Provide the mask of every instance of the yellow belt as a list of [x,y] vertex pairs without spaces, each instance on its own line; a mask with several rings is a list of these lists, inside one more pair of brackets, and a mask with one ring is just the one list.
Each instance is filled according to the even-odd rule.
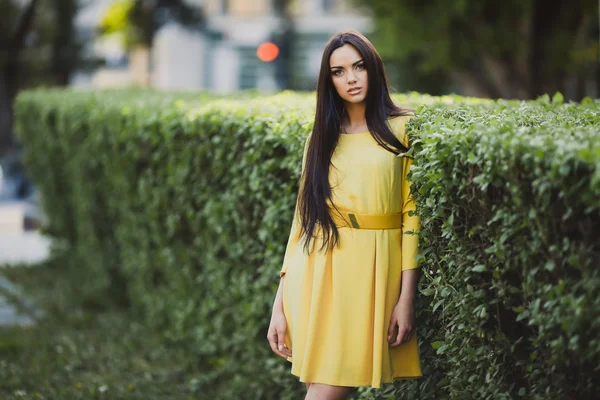
[[337,226],[344,227],[349,227],[359,229],[393,229],[402,227],[402,213],[374,214],[360,214],[341,209],[339,209],[339,213],[333,208],[329,207],[329,213]]

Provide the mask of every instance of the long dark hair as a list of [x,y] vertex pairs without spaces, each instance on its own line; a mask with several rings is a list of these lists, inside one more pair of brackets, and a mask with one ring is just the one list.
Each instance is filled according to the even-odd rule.
[[317,86],[317,103],[313,129],[309,139],[304,171],[300,179],[298,202],[302,231],[305,239],[304,248],[308,250],[310,240],[317,237],[313,233],[318,222],[323,231],[323,243],[321,250],[328,245],[337,245],[339,241],[338,230],[329,212],[326,200],[331,200],[331,189],[328,177],[331,157],[339,139],[341,127],[341,118],[345,110],[343,101],[337,92],[330,74],[330,57],[333,51],[347,44],[354,46],[363,59],[368,75],[368,87],[366,99],[366,122],[371,135],[382,147],[395,154],[408,150],[393,133],[387,123],[388,118],[413,114],[414,110],[409,108],[402,108],[395,105],[390,98],[389,84],[382,59],[370,41],[359,32],[352,30],[335,34],[328,41],[323,52]]

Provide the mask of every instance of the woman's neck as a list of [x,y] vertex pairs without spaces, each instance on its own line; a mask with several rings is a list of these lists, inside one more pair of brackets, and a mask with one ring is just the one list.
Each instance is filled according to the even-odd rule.
[[362,127],[366,126],[366,104],[363,102],[355,104],[353,103],[346,103],[345,105],[346,113],[345,117],[342,121],[342,124],[351,130]]

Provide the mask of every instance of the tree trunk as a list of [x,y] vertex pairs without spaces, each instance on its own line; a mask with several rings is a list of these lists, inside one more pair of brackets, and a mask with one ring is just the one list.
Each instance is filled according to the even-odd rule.
[[275,13],[279,18],[279,28],[276,37],[276,41],[280,52],[278,57],[275,61],[275,77],[280,90],[293,89],[297,89],[294,84],[294,80],[292,76],[293,66],[293,53],[296,36],[294,23],[294,19],[291,14],[290,8],[291,0],[274,0],[273,5],[275,9]]
[[12,128],[13,116],[13,102],[18,86],[18,78],[20,53],[24,45],[25,36],[30,30],[33,20],[37,4],[39,0],[32,0],[23,11],[16,26],[15,32],[8,41],[8,45],[6,49],[2,49],[5,53],[5,62],[0,64],[0,156],[8,151],[14,144]]
[[78,10],[78,0],[53,0],[53,7],[61,11],[56,13],[57,23],[57,29],[54,40],[52,42],[52,55],[50,68],[54,83],[60,86],[64,86],[68,85],[72,72],[77,66],[76,64],[78,60],[77,55],[79,48],[79,43],[74,38],[76,35],[74,24],[74,20]]
[[10,69],[9,65],[4,65],[0,70],[0,157],[11,148],[14,144],[12,132],[13,108],[12,106],[15,94],[14,81],[14,77],[10,77]]
[[[575,47],[589,35],[586,20],[586,16],[581,7],[572,7],[571,2],[567,0],[536,0],[533,9],[530,40],[531,45],[530,52],[530,67],[532,82],[530,96],[534,98],[546,93],[551,95],[557,91],[563,91],[569,70],[573,66],[566,64],[561,68],[557,68],[553,63],[553,55],[558,52],[565,53],[565,63],[571,58],[566,53]],[[571,39],[568,47],[555,39],[562,38],[556,34],[557,26],[561,27],[564,31],[571,32]]]

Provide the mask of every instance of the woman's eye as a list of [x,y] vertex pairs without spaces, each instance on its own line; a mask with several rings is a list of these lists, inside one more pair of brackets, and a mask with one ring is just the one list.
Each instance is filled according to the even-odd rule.
[[361,64],[357,65],[357,68],[360,69],[364,69],[365,67],[365,65],[364,64]]
[[334,72],[333,70],[333,75],[338,76],[340,75],[342,71],[340,70],[335,70]]

